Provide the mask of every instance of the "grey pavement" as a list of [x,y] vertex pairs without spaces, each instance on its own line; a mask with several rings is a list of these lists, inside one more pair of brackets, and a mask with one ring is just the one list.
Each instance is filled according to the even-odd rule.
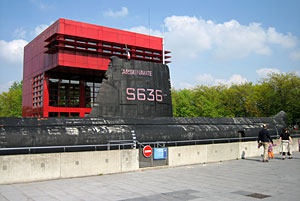
[[0,185],[0,200],[11,200],[20,201],[25,200],[50,201],[63,200],[61,201],[92,200],[124,200],[128,201],[151,200],[165,200],[169,201],[188,200],[268,200],[300,201],[300,152],[295,152],[292,159],[281,160],[279,155],[275,155],[276,158],[267,163],[260,162],[261,158],[252,158],[240,160],[235,160],[216,163],[203,164],[169,168],[144,169],[140,171],[116,174],[78,178],[54,180],[28,183],[4,185]]

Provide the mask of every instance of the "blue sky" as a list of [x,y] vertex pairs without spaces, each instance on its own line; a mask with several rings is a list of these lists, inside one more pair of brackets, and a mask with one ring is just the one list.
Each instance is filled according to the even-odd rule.
[[169,66],[171,74],[172,87],[177,89],[193,87],[198,84],[212,85],[251,82],[255,83],[270,72],[276,72],[280,73],[293,72],[300,74],[300,1],[296,0],[225,0],[189,0],[185,1],[157,0],[148,1],[138,0],[84,0],[0,0],[0,93],[7,91],[12,82],[22,80],[23,56],[23,47],[48,26],[59,18],[64,18],[104,26],[158,36],[162,36],[162,27],[165,26],[165,33],[166,49],[172,51],[172,62]]

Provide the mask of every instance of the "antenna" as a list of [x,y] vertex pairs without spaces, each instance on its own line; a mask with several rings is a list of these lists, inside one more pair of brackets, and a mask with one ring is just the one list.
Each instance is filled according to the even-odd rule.
[[164,34],[164,25],[162,25],[162,30],[163,34],[162,39],[162,49],[163,53],[162,54],[163,60],[163,64],[165,64],[165,49],[164,45],[165,47]]
[[149,49],[150,47],[150,29],[151,31],[150,24],[150,8],[148,8],[148,19],[149,33]]
[[148,8],[148,21],[149,33],[149,37],[150,35],[150,8]]

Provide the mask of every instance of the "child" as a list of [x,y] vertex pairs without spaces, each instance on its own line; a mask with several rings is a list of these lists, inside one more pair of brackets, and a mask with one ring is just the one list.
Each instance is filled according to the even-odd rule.
[[276,146],[276,144],[269,143],[268,151],[268,155],[269,159],[273,159],[274,156],[273,151],[273,146]]

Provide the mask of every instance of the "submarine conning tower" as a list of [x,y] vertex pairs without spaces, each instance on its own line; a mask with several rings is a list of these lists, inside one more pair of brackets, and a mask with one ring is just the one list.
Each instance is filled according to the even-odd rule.
[[108,69],[105,74],[103,82],[89,117],[169,117],[173,117],[170,78],[169,69],[167,65],[161,63],[157,63],[135,60],[121,59],[115,56],[112,56]]

